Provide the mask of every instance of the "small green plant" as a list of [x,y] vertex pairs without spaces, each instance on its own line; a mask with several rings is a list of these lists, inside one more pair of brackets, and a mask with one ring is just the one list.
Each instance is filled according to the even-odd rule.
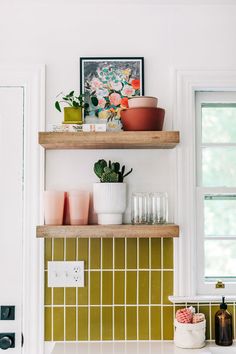
[[[66,104],[76,109],[81,108],[85,108],[83,109],[88,110],[89,106],[89,104],[84,102],[84,94],[77,95],[76,96],[75,91],[71,91],[68,95],[64,95],[62,92],[56,96],[60,96],[63,98],[60,100],[55,102],[55,107],[60,113],[61,111],[61,103],[62,103]],[[98,105],[98,99],[94,96],[93,96],[90,98],[93,105],[96,106]]]
[[114,183],[118,182],[122,183],[125,177],[129,175],[133,170],[132,167],[130,171],[125,174],[125,168],[124,164],[121,169],[120,167],[120,163],[116,162],[113,162],[109,161],[107,165],[107,162],[103,159],[99,159],[94,165],[94,171],[102,183]]

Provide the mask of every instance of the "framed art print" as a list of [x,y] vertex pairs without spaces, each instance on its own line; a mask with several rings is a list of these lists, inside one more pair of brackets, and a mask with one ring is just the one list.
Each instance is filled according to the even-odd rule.
[[[92,122],[92,120],[98,122],[107,122],[109,128],[119,128],[120,122],[120,111],[123,109],[128,107],[128,99],[134,96],[144,95],[144,57],[138,57],[104,58],[82,57],[80,60],[80,91],[85,97],[85,102],[88,103],[88,107],[84,113],[84,118],[85,122]],[[90,98],[94,96],[98,98],[98,105],[94,107]]]

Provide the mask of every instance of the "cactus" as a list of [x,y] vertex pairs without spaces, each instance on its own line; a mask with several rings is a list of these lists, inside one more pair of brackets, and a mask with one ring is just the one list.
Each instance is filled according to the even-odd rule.
[[132,169],[128,172],[125,175],[125,166],[122,166],[121,171],[120,168],[120,163],[116,162],[113,162],[109,161],[107,165],[107,162],[103,159],[99,159],[94,165],[94,171],[102,183],[114,183],[118,182],[122,183],[125,177],[129,175],[132,171]]

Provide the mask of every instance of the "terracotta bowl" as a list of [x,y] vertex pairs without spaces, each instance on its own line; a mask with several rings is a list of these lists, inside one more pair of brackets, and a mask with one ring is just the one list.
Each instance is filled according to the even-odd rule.
[[145,107],[141,107],[139,108],[131,108],[121,111],[121,121],[123,125],[123,129],[126,131],[158,131],[162,130],[163,126],[164,118],[165,114],[165,110],[161,108]]
[[158,101],[159,100],[155,97],[145,96],[135,96],[137,97],[130,98],[128,101],[129,108],[146,107],[157,107]]

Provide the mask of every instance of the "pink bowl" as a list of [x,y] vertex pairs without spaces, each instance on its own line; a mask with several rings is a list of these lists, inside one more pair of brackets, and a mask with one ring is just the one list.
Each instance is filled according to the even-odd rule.
[[158,101],[159,100],[155,97],[145,96],[137,96],[129,99],[128,102],[129,108],[147,107],[157,107]]

